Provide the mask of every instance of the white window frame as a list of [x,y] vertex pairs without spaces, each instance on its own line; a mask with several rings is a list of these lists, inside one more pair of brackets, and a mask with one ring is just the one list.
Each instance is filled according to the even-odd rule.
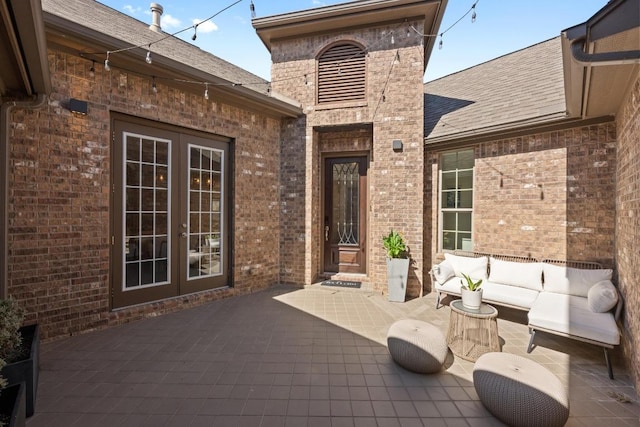
[[[438,247],[440,252],[458,250],[473,251],[474,245],[473,237],[474,223],[473,207],[475,206],[475,193],[474,189],[475,183],[475,153],[472,148],[440,153],[438,173],[439,171],[438,196]],[[453,170],[443,171],[443,155],[455,153],[458,154],[471,151],[473,158],[473,166],[470,168],[460,168],[456,167],[456,192],[460,190],[458,183],[460,172],[464,172],[471,171],[471,180],[472,184],[471,189],[471,208],[463,208],[459,207],[449,208],[442,206],[443,194],[443,187],[444,181],[443,176],[443,172],[452,172]],[[462,213],[471,212],[471,218],[470,243],[470,248],[457,247],[457,236],[460,231],[457,223],[454,231],[456,236],[455,241],[455,249],[444,248],[444,214],[449,212],[458,213]],[[468,232],[465,229],[464,233]]]

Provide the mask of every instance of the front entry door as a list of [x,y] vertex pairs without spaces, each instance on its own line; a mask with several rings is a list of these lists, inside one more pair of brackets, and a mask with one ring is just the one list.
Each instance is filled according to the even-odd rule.
[[116,120],[114,134],[112,290],[112,306],[116,308],[158,300],[229,285],[229,248],[228,219],[229,141],[223,138],[198,136],[164,128],[158,128]]
[[323,226],[324,248],[324,269],[326,273],[366,273],[367,201],[367,179],[368,159],[364,157],[325,158],[324,201],[324,222]]

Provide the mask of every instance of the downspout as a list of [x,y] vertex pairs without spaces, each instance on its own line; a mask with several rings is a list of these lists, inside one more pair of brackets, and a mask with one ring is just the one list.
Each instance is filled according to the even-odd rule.
[[14,108],[21,108],[34,110],[42,108],[46,104],[47,96],[39,93],[35,99],[27,101],[15,101],[3,102],[0,107],[0,158],[2,173],[2,184],[0,187],[0,201],[2,205],[0,213],[0,298],[5,300],[8,296],[8,214],[9,188],[8,184],[9,178],[9,167],[10,117],[11,113]]
[[579,64],[585,67],[585,77],[583,99],[581,115],[584,117],[586,116],[587,106],[584,100],[588,100],[590,85],[591,73],[592,67],[597,66],[628,65],[640,64],[640,50],[623,51],[596,53],[588,53],[583,50],[587,41],[586,35],[571,41],[570,48],[573,59]]
[[571,42],[571,53],[576,62],[584,66],[596,66],[640,64],[640,50],[596,53],[588,53],[583,50],[586,37],[582,37]]

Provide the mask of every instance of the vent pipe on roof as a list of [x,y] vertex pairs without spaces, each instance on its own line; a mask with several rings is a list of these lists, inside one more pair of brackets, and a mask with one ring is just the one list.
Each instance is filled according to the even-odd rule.
[[160,4],[154,3],[150,3],[150,7],[152,15],[152,24],[148,27],[153,31],[158,32],[162,32],[161,25],[161,16],[163,12],[163,8]]

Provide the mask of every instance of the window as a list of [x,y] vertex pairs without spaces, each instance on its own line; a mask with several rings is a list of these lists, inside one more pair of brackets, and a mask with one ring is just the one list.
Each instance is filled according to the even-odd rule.
[[345,101],[360,101],[365,100],[365,86],[366,56],[364,50],[351,42],[332,46],[319,56],[317,65],[318,67],[318,104]]
[[473,250],[472,233],[474,153],[471,149],[457,152],[444,153],[441,157],[440,184],[440,208],[441,250]]

